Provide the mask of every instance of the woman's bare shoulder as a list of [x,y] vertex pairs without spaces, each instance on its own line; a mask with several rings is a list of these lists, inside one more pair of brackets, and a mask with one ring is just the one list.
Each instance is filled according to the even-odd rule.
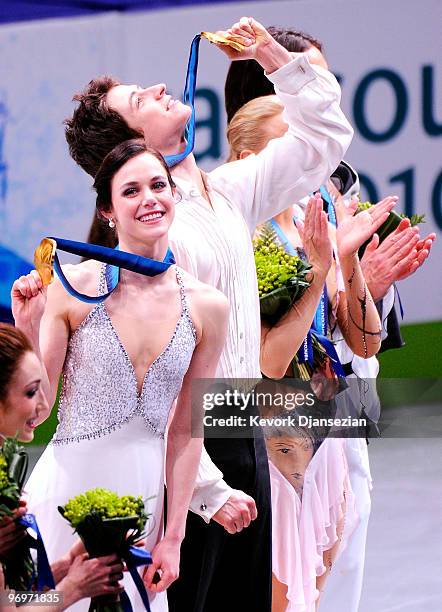
[[209,307],[218,308],[221,310],[225,309],[229,307],[229,303],[225,295],[220,291],[214,287],[199,280],[192,275],[182,270],[181,273],[185,290],[194,304],[203,307]]
[[214,287],[200,281],[190,274],[183,271],[182,276],[186,293],[189,299],[189,311],[197,333],[198,341],[201,339],[203,330],[211,335],[216,334],[215,330],[224,328],[228,320],[230,308],[228,300],[224,294]]
[[[66,278],[78,292],[89,294],[96,294],[98,286],[101,264],[96,261],[89,260],[78,264],[67,264],[62,266],[62,270]],[[78,301],[69,295],[63,286],[59,277],[57,275],[49,287],[48,292],[48,297],[49,301],[55,301],[61,305],[60,298],[65,298],[61,300],[67,304],[70,300]]]

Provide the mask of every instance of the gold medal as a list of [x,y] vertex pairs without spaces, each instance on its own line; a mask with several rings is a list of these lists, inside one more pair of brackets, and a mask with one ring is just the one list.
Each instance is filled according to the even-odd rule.
[[44,286],[48,285],[52,282],[54,277],[53,264],[55,254],[57,246],[55,240],[48,238],[44,238],[34,252],[34,262],[35,268],[39,274]]
[[231,47],[235,50],[239,52],[243,51],[247,48],[244,45],[238,42],[234,39],[223,36],[217,33],[205,32],[201,32],[201,36],[205,37],[208,41],[214,44],[219,45],[226,45]]

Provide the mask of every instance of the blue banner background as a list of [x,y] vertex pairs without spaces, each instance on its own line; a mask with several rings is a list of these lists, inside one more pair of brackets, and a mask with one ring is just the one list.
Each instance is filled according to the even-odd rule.
[[[41,0],[37,2],[29,2],[17,0],[0,0],[0,23],[5,23],[29,20],[88,15],[109,11],[115,11],[126,12],[139,10],[162,9],[192,5],[217,4],[226,4],[238,0],[191,0],[65,0],[61,2],[53,2],[49,0]],[[251,0],[242,0],[246,2]]]

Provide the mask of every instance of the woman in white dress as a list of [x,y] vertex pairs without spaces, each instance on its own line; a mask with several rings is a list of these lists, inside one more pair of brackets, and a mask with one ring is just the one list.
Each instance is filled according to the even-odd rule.
[[[190,396],[192,378],[212,378],[225,340],[228,311],[228,301],[219,291],[198,281],[172,265],[166,272],[149,277],[121,269],[119,285],[107,300],[93,307],[68,295],[58,279],[46,291],[36,271],[15,281],[12,292],[13,311],[17,326],[26,332],[46,368],[45,391],[50,402],[55,400],[60,373],[63,380],[59,408],[59,424],[54,437],[28,480],[29,508],[36,514],[51,560],[67,549],[74,536],[68,524],[57,511],[57,507],[83,491],[99,486],[124,494],[142,495],[151,514],[146,545],[152,552],[153,562],[144,574],[153,612],[168,610],[165,589],[178,576],[180,546],[184,535],[186,517],[200,456],[202,440],[191,436]],[[175,186],[163,158],[139,140],[122,143],[106,157],[95,179],[98,212],[117,231],[121,250],[163,262],[168,248],[168,230],[174,216]],[[93,261],[63,268],[69,282],[86,293],[106,293],[106,265]],[[164,537],[162,531],[164,460],[168,495],[168,519]],[[135,609],[142,609],[142,604],[127,578],[125,582]],[[171,407],[179,393],[176,409],[168,428],[166,457],[164,440]],[[161,577],[158,583],[152,582],[157,569]]]

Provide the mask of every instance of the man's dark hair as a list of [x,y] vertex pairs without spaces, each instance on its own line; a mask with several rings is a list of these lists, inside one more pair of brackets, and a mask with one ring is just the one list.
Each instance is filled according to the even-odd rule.
[[[275,93],[273,85],[265,76],[263,68],[254,60],[232,61],[227,75],[225,85],[225,105],[228,123],[240,108],[249,101],[258,97]],[[308,34],[299,31],[271,26],[268,30],[272,37],[290,52],[305,52],[313,46],[322,52],[322,43]]]
[[106,102],[106,95],[113,87],[120,84],[117,80],[109,76],[103,76],[90,81],[84,91],[74,96],[73,100],[79,103],[71,118],[65,120],[65,134],[71,156],[87,173],[94,177],[107,154],[117,145],[124,141],[142,136],[139,132],[129,127],[126,121],[115,111],[109,108]]

